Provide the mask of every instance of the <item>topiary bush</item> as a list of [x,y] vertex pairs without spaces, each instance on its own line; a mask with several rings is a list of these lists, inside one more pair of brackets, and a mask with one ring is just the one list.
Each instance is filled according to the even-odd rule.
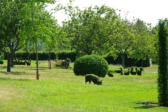
[[94,74],[100,77],[105,77],[106,73],[107,75],[108,69],[108,65],[107,61],[103,58],[99,56],[95,55],[86,55],[84,56],[83,56],[77,59],[74,64],[74,71],[75,75],[83,75],[90,74]]

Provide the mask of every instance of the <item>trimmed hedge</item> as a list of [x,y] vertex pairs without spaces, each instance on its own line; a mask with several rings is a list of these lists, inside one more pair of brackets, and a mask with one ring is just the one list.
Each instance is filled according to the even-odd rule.
[[[50,59],[53,60],[58,59],[62,60],[66,60],[68,58],[73,62],[74,62],[76,57],[76,53],[74,52],[60,52],[58,53],[50,53]],[[30,53],[26,53],[22,52],[24,53],[17,53],[15,54],[15,58],[22,60],[28,60],[26,59],[36,60],[36,53],[32,53],[28,54]],[[39,57],[39,60],[48,60],[49,58],[49,54],[47,53],[38,53]],[[5,59],[7,59],[7,55],[5,55]]]
[[[67,52],[63,51],[65,52],[51,53],[50,54],[50,59],[53,60],[58,59],[62,60],[66,60],[68,58],[72,61],[70,62],[74,62],[76,58],[77,54],[74,52],[69,52],[65,51]],[[126,68],[127,67],[135,66],[140,67],[146,67],[150,66],[149,59],[145,60],[139,60],[139,61],[135,59],[129,58],[126,56],[125,61]],[[36,54],[34,53],[29,54],[24,52],[18,52],[20,53],[16,53],[15,56],[16,58],[21,60],[25,60],[29,59],[34,60],[36,59]],[[117,59],[115,59],[111,56],[107,56],[103,58],[109,63],[107,64],[121,64],[122,60],[121,62],[121,56],[119,55]],[[48,60],[49,58],[49,54],[47,53],[41,53],[43,52],[39,53],[39,60]],[[5,55],[4,59],[7,59],[7,55]]]
[[[144,60],[140,59],[142,60],[137,60],[132,58],[128,58],[127,54],[126,56],[125,54],[125,67],[137,66],[138,67],[149,67],[150,66],[150,62],[149,59]],[[122,62],[121,56],[120,55],[116,58],[118,59],[114,59],[112,56],[108,56],[104,57],[108,62],[110,64],[121,64]]]
[[83,56],[77,59],[74,64],[74,71],[75,75],[83,75],[90,74],[94,74],[100,77],[105,77],[106,73],[107,75],[108,69],[108,65],[107,61],[103,58],[99,56],[95,55],[86,55],[84,56]]

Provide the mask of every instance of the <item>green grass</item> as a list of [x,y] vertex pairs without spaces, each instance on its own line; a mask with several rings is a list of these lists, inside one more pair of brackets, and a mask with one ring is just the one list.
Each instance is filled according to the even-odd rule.
[[[108,77],[108,76],[103,79],[103,86],[98,86],[91,84],[84,84],[84,77],[78,76],[74,76],[73,71],[70,69],[52,68],[50,71],[47,66],[47,62],[40,61],[40,81],[35,80],[35,64],[29,67],[25,66],[16,66],[13,68],[11,73],[6,73],[5,64],[4,66],[0,65],[0,112],[167,112],[168,108],[164,107],[154,107],[135,103],[140,102],[146,100],[154,102],[158,102],[157,97],[158,96],[157,91],[157,66],[150,68],[146,68],[144,72],[143,76],[122,76],[118,74],[114,74],[113,78]],[[117,68],[120,66],[110,66],[111,69]]]

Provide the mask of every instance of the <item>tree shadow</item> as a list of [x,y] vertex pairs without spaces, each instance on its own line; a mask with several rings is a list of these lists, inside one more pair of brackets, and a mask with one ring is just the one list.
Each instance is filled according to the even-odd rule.
[[0,69],[1,68],[5,69],[7,67],[5,66],[0,65]]
[[[37,69],[42,70],[47,70],[49,68],[47,67],[40,67]],[[36,70],[36,67],[32,67],[27,70]]]
[[9,75],[24,75],[26,73],[24,72],[8,72],[0,71],[0,73],[2,73],[7,75],[11,74]]
[[0,77],[0,80],[9,81],[32,81],[32,79],[18,79],[8,78],[4,78]]
[[153,108],[158,106],[146,105],[144,105],[142,106],[133,107],[136,109],[148,109]]

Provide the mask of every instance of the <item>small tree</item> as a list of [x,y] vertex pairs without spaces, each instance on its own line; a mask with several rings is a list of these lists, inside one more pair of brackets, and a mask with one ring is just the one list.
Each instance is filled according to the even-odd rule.
[[158,82],[159,98],[159,104],[162,106],[168,106],[168,70],[167,66],[168,62],[167,63],[168,56],[166,47],[168,43],[167,44],[168,38],[168,20],[161,20],[159,23],[159,75]]

